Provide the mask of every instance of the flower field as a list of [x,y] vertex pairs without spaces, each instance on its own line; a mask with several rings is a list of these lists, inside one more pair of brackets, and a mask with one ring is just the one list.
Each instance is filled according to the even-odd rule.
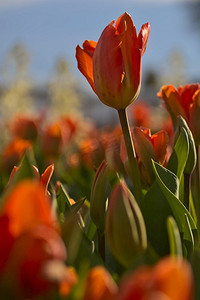
[[[183,86],[163,85],[156,94],[162,111],[157,111],[150,105],[138,98],[142,83],[142,58],[148,48],[148,40],[150,32],[150,23],[145,23],[137,34],[132,18],[128,13],[124,13],[116,20],[106,26],[97,42],[87,40],[76,47],[77,66],[101,102],[116,111],[119,120],[117,125],[100,127],[73,110],[53,118],[53,113],[48,114],[44,111],[20,113],[20,106],[17,99],[24,96],[25,88],[22,92],[17,85],[5,94],[2,103],[8,110],[0,125],[2,132],[0,154],[1,189],[0,216],[0,299],[102,300],[200,300],[200,176],[200,83],[190,83]],[[65,83],[60,81],[50,87],[55,100],[52,104],[55,110],[62,111],[62,104],[66,99]],[[14,114],[6,103],[15,102]],[[59,64],[60,71],[64,73],[65,65]]]

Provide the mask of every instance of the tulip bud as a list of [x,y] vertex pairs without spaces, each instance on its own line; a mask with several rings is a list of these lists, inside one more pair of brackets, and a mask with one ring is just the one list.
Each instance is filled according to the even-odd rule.
[[91,218],[94,223],[96,226],[101,232],[104,231],[105,210],[106,205],[107,193],[107,189],[108,181],[107,176],[108,168],[107,164],[104,160],[99,167],[96,173],[93,183],[91,191],[90,206],[90,212]]
[[191,174],[193,171],[195,167],[197,158],[196,155],[195,143],[193,137],[193,136],[188,126],[186,121],[184,120],[182,116],[179,115],[177,119],[177,126],[175,134],[175,141],[177,140],[182,128],[184,128],[187,134],[189,145],[189,151],[187,160],[184,171],[185,174]]
[[146,230],[144,222],[143,217],[135,199],[123,180],[122,180],[117,183],[112,192],[110,197],[109,202],[106,218],[106,236],[109,248],[111,252],[115,257],[122,265],[126,267],[130,267],[133,263],[135,259],[135,256],[142,252],[146,248],[147,244]]

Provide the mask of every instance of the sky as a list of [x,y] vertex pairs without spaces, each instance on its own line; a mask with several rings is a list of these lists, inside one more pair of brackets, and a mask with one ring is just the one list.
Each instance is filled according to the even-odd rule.
[[[97,41],[102,31],[113,19],[117,20],[120,15],[126,11],[130,13],[138,31],[143,23],[150,22],[151,28],[150,36],[146,52],[143,58],[143,67],[144,71],[154,67],[161,70],[167,66],[168,61],[171,51],[176,50],[181,51],[185,59],[187,70],[188,80],[199,77],[199,63],[200,43],[199,32],[194,31],[192,25],[191,16],[188,11],[182,0],[164,0],[160,1],[156,0],[74,0],[0,0],[0,66],[4,59],[6,53],[11,47],[17,43],[21,43],[31,52],[31,73],[37,82],[41,82],[46,80],[51,74],[53,65],[58,57],[62,57],[68,60],[70,65],[73,76],[82,84],[86,86],[82,75],[78,72],[75,57],[75,49],[77,44],[82,44],[85,39],[93,40]],[[187,2],[192,5],[193,0],[188,0]]]

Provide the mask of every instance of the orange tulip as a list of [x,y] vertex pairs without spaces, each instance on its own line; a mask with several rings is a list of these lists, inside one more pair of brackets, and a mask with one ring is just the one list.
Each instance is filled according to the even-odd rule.
[[2,165],[4,169],[4,170],[8,170],[9,172],[12,170],[13,166],[18,164],[24,154],[26,150],[30,149],[32,146],[31,142],[30,141],[17,138],[10,142],[4,149],[2,155]]
[[[168,136],[166,132],[162,130],[152,135],[150,129],[140,128],[135,126],[132,131],[132,137],[137,156],[137,159],[142,178],[145,183],[151,184],[154,178],[154,174],[152,164],[152,159],[158,162],[164,166],[168,157],[167,147],[168,147],[169,140]],[[127,161],[127,153],[125,147],[124,140],[122,140],[121,147],[121,156],[122,160],[126,165]]]
[[[48,166],[42,174],[41,176],[40,176],[38,168],[36,166],[32,165],[33,172],[35,176],[35,177],[41,184],[45,189],[46,193],[51,178],[53,174],[54,168],[54,164],[52,164]],[[10,185],[19,169],[21,168],[19,167],[14,166],[10,174],[10,176],[6,188]]]
[[26,140],[34,141],[37,138],[39,129],[40,122],[39,118],[33,117],[31,117],[20,115],[18,116],[17,116],[11,124],[10,127],[11,133],[12,133],[14,137],[20,138]]
[[[5,295],[12,294],[13,298],[22,299],[32,297],[42,292],[48,291],[52,288],[54,283],[50,281],[48,277],[44,274],[45,265],[52,261],[58,261],[63,263],[66,258],[66,250],[61,238],[58,233],[58,226],[55,214],[53,214],[51,204],[49,199],[45,193],[45,190],[39,182],[28,180],[24,180],[14,187],[9,193],[4,200],[5,201],[0,216],[1,247],[0,248],[0,288],[3,288]],[[8,287],[5,282],[10,282]]]
[[130,275],[122,282],[117,300],[130,300],[134,299],[141,300],[150,300],[154,299],[165,300],[193,300],[193,281],[192,272],[189,263],[185,261],[178,259],[168,257],[161,260],[156,266],[152,267],[142,267],[134,272]]
[[76,58],[78,62],[78,67],[81,72],[86,78],[94,91],[103,103],[118,110],[126,108],[129,104],[135,100],[139,94],[141,82],[141,64],[142,56],[145,52],[150,30],[150,26],[148,22],[142,26],[138,36],[137,37],[136,29],[131,17],[128,13],[125,13],[119,17],[115,25],[113,20],[104,30],[97,43],[93,41],[86,40],[83,44],[83,50],[77,45],[76,52]]
[[182,86],[176,89],[173,85],[167,85],[163,86],[157,94],[159,98],[163,99],[169,112],[173,122],[174,126],[176,125],[178,115],[180,115],[186,120],[192,131],[196,144],[200,145],[200,135],[198,130],[200,113],[198,95],[200,88],[200,84],[196,83],[198,84],[193,84]]
[[90,270],[87,278],[85,290],[83,300],[115,300],[118,290],[117,286],[111,276],[105,268],[101,266],[97,266]]

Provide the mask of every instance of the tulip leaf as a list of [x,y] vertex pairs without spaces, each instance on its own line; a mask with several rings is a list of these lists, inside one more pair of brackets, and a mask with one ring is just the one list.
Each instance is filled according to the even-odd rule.
[[182,127],[178,138],[174,147],[173,151],[171,155],[168,163],[167,168],[168,169],[175,174],[178,177],[179,181],[182,175],[187,161],[189,150],[189,145],[188,136],[186,131],[185,128]]
[[142,207],[142,211],[146,227],[147,234],[147,238],[154,250],[161,256],[169,254],[169,247],[168,236],[166,226],[166,221],[168,216],[172,214],[171,209],[157,181],[155,181],[145,195],[144,200],[144,204]]
[[63,214],[70,209],[71,205],[69,199],[69,197],[67,193],[62,184],[61,183],[56,194],[57,204],[58,214],[63,213]]
[[[183,239],[193,243],[190,230],[189,230],[187,221],[185,217],[186,214],[188,219],[188,220],[192,230],[193,230],[197,229],[194,221],[190,213],[178,198],[176,193],[171,188],[170,182],[175,180],[174,179],[174,175],[175,176],[172,172],[155,162],[153,162],[153,165],[156,178],[159,184],[161,189],[167,200],[171,208],[173,214],[177,223],[179,229],[182,234],[183,232]],[[177,181],[178,183],[178,178]]]
[[185,166],[184,173],[189,174],[191,174],[193,171],[195,167],[197,159],[195,144],[193,136],[191,131],[187,123],[182,116],[179,115],[177,119],[177,126],[175,134],[175,139],[176,141],[176,136],[180,134],[181,127],[182,129],[183,127],[186,131],[188,139],[189,145],[189,151],[187,161]]
[[171,216],[169,216],[167,220],[167,227],[169,239],[170,249],[170,254],[173,256],[177,256],[181,257],[183,256],[182,249],[181,237],[180,236],[179,230],[175,221],[173,217]]

